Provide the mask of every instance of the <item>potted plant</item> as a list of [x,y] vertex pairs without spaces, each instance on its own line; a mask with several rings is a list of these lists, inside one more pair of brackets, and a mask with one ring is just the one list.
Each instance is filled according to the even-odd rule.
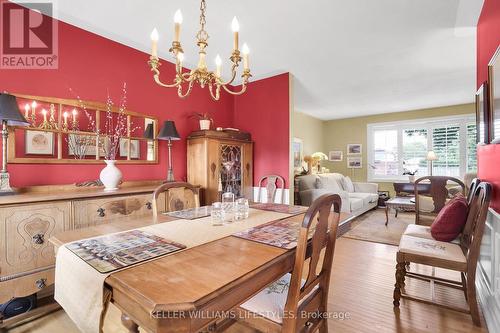
[[409,179],[409,180],[412,184],[415,180],[415,175],[418,171],[418,169],[417,168],[413,168],[407,167],[405,166],[406,162],[403,162],[404,169],[403,170],[403,175],[407,175]]
[[191,117],[194,118],[198,118],[200,126],[200,130],[209,130],[212,122],[213,122],[213,118],[209,117],[208,113],[199,113],[195,112]]

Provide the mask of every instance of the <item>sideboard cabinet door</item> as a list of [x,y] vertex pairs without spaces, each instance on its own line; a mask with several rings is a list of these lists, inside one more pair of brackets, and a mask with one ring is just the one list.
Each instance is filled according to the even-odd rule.
[[31,271],[35,269],[46,267],[53,265],[55,261],[53,246],[49,242],[49,238],[53,235],[68,229],[70,218],[70,202],[50,202],[41,204],[10,206],[0,208],[0,278],[4,279],[11,275]]

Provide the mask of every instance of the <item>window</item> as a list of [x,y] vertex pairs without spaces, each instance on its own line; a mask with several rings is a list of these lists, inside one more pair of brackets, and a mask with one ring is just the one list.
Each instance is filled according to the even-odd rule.
[[463,177],[466,172],[475,172],[477,168],[476,149],[476,131],[475,116],[469,115],[441,118],[422,119],[414,121],[404,121],[389,123],[368,124],[367,128],[368,136],[367,154],[368,160],[368,178],[372,181],[384,181],[407,180],[403,173],[416,171],[416,177],[422,177],[430,174],[430,163],[426,159],[428,151],[433,150],[439,158],[432,163],[433,175],[444,175],[458,177]]

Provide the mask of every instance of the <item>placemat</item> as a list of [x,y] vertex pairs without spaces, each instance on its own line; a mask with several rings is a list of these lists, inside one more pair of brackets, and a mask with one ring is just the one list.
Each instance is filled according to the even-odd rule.
[[[233,234],[233,236],[269,245],[286,249],[292,249],[296,247],[303,218],[296,216],[293,217],[275,221],[258,226]],[[311,236],[314,231],[314,227],[311,227],[309,231],[309,236]]]
[[185,246],[140,230],[131,230],[126,232],[88,239],[67,244],[66,247],[88,264],[101,273],[108,273],[121,268],[129,266],[167,254],[186,248]]
[[255,209],[278,212],[283,213],[294,215],[305,213],[309,207],[282,204],[270,203],[254,203],[249,206]]
[[200,218],[210,216],[211,212],[211,206],[202,206],[204,207],[192,208],[178,211],[170,212],[165,212],[162,214],[182,219],[186,219],[191,220]]

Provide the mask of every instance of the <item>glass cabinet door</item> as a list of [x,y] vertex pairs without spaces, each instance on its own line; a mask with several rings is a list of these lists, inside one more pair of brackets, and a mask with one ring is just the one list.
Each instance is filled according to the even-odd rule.
[[220,147],[220,185],[222,188],[222,192],[230,192],[234,194],[236,198],[243,196],[242,189],[242,147],[238,145],[221,144]]

